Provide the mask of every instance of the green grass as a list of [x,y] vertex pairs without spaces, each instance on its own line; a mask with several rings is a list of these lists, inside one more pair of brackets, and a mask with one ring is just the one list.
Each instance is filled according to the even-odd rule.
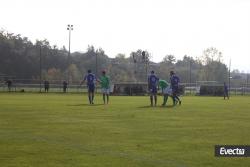
[[0,167],[82,167],[86,166],[95,167],[135,167],[139,166],[144,167],[162,167],[242,167],[246,167],[250,165],[250,158],[222,158],[214,157],[214,145],[219,144],[250,144],[250,97],[232,97],[229,101],[225,101],[220,97],[183,97],[183,105],[175,107],[148,107],[149,100],[148,97],[111,97],[111,104],[107,105],[102,105],[101,96],[97,96],[95,100],[96,104],[92,106],[87,105],[87,96],[79,94],[45,94],[13,93],[0,93]]

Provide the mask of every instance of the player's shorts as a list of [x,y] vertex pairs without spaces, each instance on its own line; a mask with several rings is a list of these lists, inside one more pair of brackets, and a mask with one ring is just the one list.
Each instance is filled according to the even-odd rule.
[[157,94],[157,87],[155,86],[151,86],[149,90],[151,94]]
[[88,92],[94,93],[95,89],[95,85],[88,85]]
[[105,94],[110,94],[110,89],[108,88],[102,88],[102,93]]
[[172,95],[172,89],[169,87],[165,87],[167,88],[163,89],[163,94],[166,95]]

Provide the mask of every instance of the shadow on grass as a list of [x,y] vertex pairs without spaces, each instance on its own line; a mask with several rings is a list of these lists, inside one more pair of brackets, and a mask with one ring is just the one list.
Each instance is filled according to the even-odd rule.
[[156,106],[152,106],[148,105],[149,106],[140,106],[136,108],[145,108],[143,109],[148,108],[172,108],[176,106],[169,105],[171,106],[167,105],[169,106],[159,106],[161,105]]
[[81,106],[100,106],[105,104],[71,104],[66,106],[76,106],[74,107]]

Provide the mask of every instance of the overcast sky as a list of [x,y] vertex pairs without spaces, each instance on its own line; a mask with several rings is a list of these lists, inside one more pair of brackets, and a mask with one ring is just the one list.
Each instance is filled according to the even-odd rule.
[[64,44],[68,49],[68,33],[66,29],[67,24],[73,24],[74,28],[72,35],[71,51],[86,51],[87,45],[93,45],[97,48],[102,47],[108,56],[114,57],[119,53],[123,53],[129,56],[129,53],[138,49],[146,50],[151,53],[155,62],[161,61],[164,56],[168,54],[174,54],[179,60],[185,55],[196,57],[201,56],[204,49],[213,46],[223,53],[224,63],[229,64],[230,57],[232,60],[232,68],[250,72],[250,0],[66,0],[0,0],[1,4],[0,17],[0,27],[10,32],[23,35],[27,37],[34,42],[37,39],[48,39],[52,45],[56,44],[60,49]]

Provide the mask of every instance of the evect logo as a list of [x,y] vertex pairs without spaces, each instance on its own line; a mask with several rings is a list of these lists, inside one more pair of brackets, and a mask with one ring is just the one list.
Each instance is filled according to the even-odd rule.
[[223,147],[221,147],[220,150],[220,155],[228,155],[226,154],[231,155],[244,155],[245,151],[245,149],[238,149],[240,148],[232,149],[227,149]]
[[220,157],[250,157],[250,146],[234,145],[216,145],[215,148],[215,156]]

